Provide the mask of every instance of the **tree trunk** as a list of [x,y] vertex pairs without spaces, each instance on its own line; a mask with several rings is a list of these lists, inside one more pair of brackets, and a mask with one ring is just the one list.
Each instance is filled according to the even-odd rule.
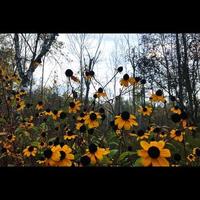
[[176,49],[177,53],[178,69],[178,78],[179,92],[179,96],[178,94],[179,100],[181,107],[184,107],[183,100],[183,85],[182,87],[183,81],[182,77],[181,62],[181,56],[180,51],[179,36],[177,32],[176,35]]
[[185,80],[187,93],[188,94],[189,104],[189,110],[191,115],[191,119],[194,120],[193,113],[194,115],[193,108],[193,100],[192,95],[193,91],[192,90],[190,78],[189,74],[188,59],[187,51],[186,36],[184,32],[182,35],[182,36],[184,51],[184,55],[183,70],[183,76]]

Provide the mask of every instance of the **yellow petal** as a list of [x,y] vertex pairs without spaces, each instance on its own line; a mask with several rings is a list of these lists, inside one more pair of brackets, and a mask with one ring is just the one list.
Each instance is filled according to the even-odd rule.
[[69,153],[73,150],[69,147],[70,146],[64,145],[62,148],[63,151],[68,154]]
[[67,154],[67,159],[72,160],[74,160],[74,155],[72,154]]
[[97,159],[102,160],[103,158],[103,154],[101,153],[104,153],[100,150],[99,150],[95,153],[95,157],[96,155]]
[[91,154],[90,159],[91,159],[91,163],[94,164],[96,164],[96,160],[95,155]]
[[160,157],[159,156],[158,161],[160,165],[161,166],[165,167],[169,167],[169,161],[167,159]]
[[151,158],[149,157],[145,158],[143,158],[142,161],[143,165],[146,166],[150,166],[151,164]]
[[143,150],[138,150],[137,155],[138,153],[138,156],[145,158],[149,157],[148,156],[148,155],[147,151]]
[[163,157],[171,157],[171,154],[169,149],[162,149],[160,153],[160,156]]
[[147,151],[149,149],[150,145],[150,144],[145,141],[141,141],[140,144],[143,149]]
[[165,145],[165,142],[161,140],[162,141],[157,142],[157,147],[159,147],[159,149],[163,149]]
[[118,129],[122,129],[123,125],[124,127],[125,121],[121,120],[118,124]]
[[130,130],[131,127],[130,122],[129,123],[128,121],[124,123],[124,129],[126,130]]
[[157,160],[159,159],[152,159],[152,166],[155,167],[159,167],[160,165],[159,161]]

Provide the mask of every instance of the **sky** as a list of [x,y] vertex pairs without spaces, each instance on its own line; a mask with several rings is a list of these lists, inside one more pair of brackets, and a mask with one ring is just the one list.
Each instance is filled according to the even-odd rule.
[[[52,86],[53,80],[56,76],[57,83],[59,86],[59,90],[61,93],[67,90],[67,80],[65,74],[66,69],[72,69],[77,77],[81,77],[78,73],[79,69],[79,63],[75,56],[70,52],[69,43],[67,39],[67,34],[59,34],[58,39],[64,43],[63,53],[68,54],[68,58],[71,60],[70,62],[65,58],[61,56],[56,56],[57,61],[50,59],[45,62],[44,69],[44,82],[46,86]],[[123,37],[123,34],[103,34],[103,39],[100,48],[101,54],[99,62],[95,66],[94,70],[96,75],[96,78],[100,81],[102,85],[105,85],[112,76],[114,72],[113,69],[114,69],[113,64],[110,60],[111,55],[116,49],[116,44],[119,51],[124,51],[120,45],[120,38]],[[96,48],[97,43],[98,39],[98,34],[89,34],[89,42],[91,46],[91,54],[93,54]],[[40,85],[41,79],[42,69],[42,65],[35,70],[34,77],[36,81],[36,85]],[[130,72],[131,68],[127,65],[124,65],[124,70],[122,73],[117,75],[117,89],[119,90],[120,87],[119,82],[125,72]],[[114,83],[112,81],[106,88],[107,95],[113,95],[113,87]],[[137,34],[129,34],[133,39],[132,41],[135,45],[137,42]],[[90,97],[95,91],[92,87],[90,93]],[[79,85],[74,84],[75,89]],[[100,87],[97,83],[96,88]]]

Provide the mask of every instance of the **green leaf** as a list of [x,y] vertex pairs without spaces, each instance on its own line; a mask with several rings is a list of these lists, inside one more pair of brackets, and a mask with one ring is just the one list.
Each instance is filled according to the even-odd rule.
[[126,157],[131,156],[137,153],[135,152],[125,151],[127,152],[123,152],[119,157],[118,161],[121,161],[125,159]]
[[120,145],[116,142],[111,142],[110,145],[111,148],[116,147],[118,147]]
[[112,149],[111,151],[110,149],[110,153],[109,156],[111,157],[115,156],[118,152],[120,150],[116,149]]
[[140,158],[139,158],[135,161],[134,166],[137,167],[143,166],[141,161],[143,160]]
[[40,128],[44,131],[47,131],[47,126],[45,122],[40,124]]
[[36,146],[36,148],[39,144],[39,142],[37,141],[35,141],[31,143],[32,146]]
[[0,124],[5,124],[6,122],[6,120],[2,118],[0,118]]
[[175,145],[171,143],[166,143],[166,147],[167,146],[173,151],[177,151],[177,147],[175,147]]
[[50,138],[49,141],[49,142],[53,142],[57,137],[52,137],[54,138]]

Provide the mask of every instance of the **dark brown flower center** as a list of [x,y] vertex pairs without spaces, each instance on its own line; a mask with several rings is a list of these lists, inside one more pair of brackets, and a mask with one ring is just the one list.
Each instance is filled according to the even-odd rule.
[[67,69],[65,72],[65,74],[67,77],[71,77],[73,75],[73,71],[71,69]]
[[80,113],[80,117],[84,117],[86,115],[83,113],[84,112]]
[[195,152],[195,153],[199,158],[200,156],[200,148],[197,148]]
[[85,74],[86,76],[90,76],[90,72],[88,71],[86,71]]
[[81,157],[80,162],[83,166],[86,166],[90,164],[91,159],[89,157],[85,155],[86,156]]
[[86,126],[84,125],[83,124],[80,128],[80,132],[85,132],[86,130]]
[[51,158],[51,157],[53,153],[51,150],[52,149],[46,149],[44,152],[44,154],[45,158],[49,158],[47,159]]
[[46,112],[48,112],[49,114],[50,110],[49,107],[48,109],[47,107]]
[[148,153],[151,158],[155,158],[154,159],[159,157],[160,155],[160,151],[157,147],[153,146],[148,149]]
[[10,135],[7,137],[10,141],[12,139],[12,135]]
[[58,111],[56,110],[54,110],[53,113],[55,115],[57,115]]
[[103,93],[103,88],[99,88],[98,91],[98,93]]
[[157,90],[156,93],[157,96],[162,96],[163,94],[162,90]]
[[95,72],[94,74],[94,71],[89,71],[89,75],[92,76],[94,76]]
[[143,112],[146,112],[147,110],[147,108],[145,107],[143,107]]
[[41,102],[40,100],[38,103],[39,106],[42,106],[43,104],[42,100]]
[[97,119],[97,115],[95,113],[91,113],[93,114],[90,114],[90,119],[93,121]]
[[29,152],[32,152],[34,150],[33,146],[30,146],[28,149]]
[[42,142],[41,141],[40,146],[44,146],[44,142]]
[[181,131],[179,130],[178,130],[175,132],[176,136],[180,136],[181,135]]
[[126,111],[125,111],[121,113],[121,118],[126,121],[130,118],[130,113]]
[[92,144],[89,145],[89,149],[90,153],[95,153],[97,150],[97,146],[96,145],[92,143]]
[[176,123],[179,122],[180,122],[181,118],[182,117],[178,114],[176,113],[171,115],[171,120]]
[[71,108],[74,108],[75,107],[75,103],[74,102],[70,102],[70,104],[69,104]]
[[60,151],[60,160],[64,160],[66,157],[66,153],[64,151]]
[[124,80],[128,80],[129,79],[129,75],[127,74],[126,73],[123,77]]
[[145,132],[144,131],[140,129],[140,130],[137,131],[137,135],[140,137],[144,135]]
[[73,132],[68,132],[67,134],[68,136],[72,136],[73,134]]

